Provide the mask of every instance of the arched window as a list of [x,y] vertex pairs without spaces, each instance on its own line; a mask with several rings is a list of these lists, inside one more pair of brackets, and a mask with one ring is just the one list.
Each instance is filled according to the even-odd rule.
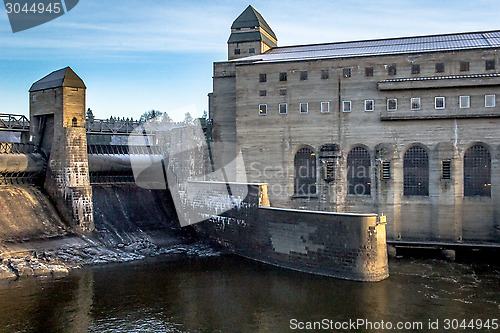
[[73,117],[72,122],[72,127],[76,127],[78,126],[78,122],[76,117]]
[[491,161],[490,154],[487,148],[479,145],[475,145],[466,150],[464,157],[464,196],[482,196],[491,197]]
[[295,195],[303,196],[316,194],[316,158],[315,154],[311,149],[307,148],[302,148],[297,151],[294,160],[295,179],[294,182],[294,191]]
[[413,146],[406,151],[404,155],[403,174],[404,172],[404,195],[410,195],[429,196],[429,160],[427,151],[423,147]]
[[364,148],[360,147],[352,148],[347,157],[347,174],[348,190],[348,194],[361,195],[371,195],[371,190],[370,167],[371,166],[370,155],[368,151]]

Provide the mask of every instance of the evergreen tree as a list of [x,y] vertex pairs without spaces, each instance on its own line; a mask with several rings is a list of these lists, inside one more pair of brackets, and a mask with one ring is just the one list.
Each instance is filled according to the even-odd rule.
[[95,118],[95,117],[91,109],[89,107],[86,112],[86,120],[90,122],[94,122]]
[[194,123],[194,119],[193,118],[189,112],[186,112],[185,117],[183,123],[187,124],[188,125],[192,125]]

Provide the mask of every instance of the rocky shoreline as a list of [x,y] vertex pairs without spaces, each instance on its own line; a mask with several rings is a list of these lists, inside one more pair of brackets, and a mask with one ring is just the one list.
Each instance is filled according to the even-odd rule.
[[87,265],[128,262],[161,255],[178,256],[217,256],[220,252],[204,242],[190,239],[179,240],[163,234],[150,234],[142,234],[137,238],[128,242],[109,244],[95,237],[63,237],[58,239],[15,244],[0,244],[0,279],[15,280],[21,278],[33,276],[38,277],[62,277],[68,274],[71,270],[80,268]]

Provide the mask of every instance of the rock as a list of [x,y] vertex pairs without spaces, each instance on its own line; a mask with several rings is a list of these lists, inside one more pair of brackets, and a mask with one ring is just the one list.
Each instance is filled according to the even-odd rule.
[[33,265],[33,271],[35,276],[50,276],[51,274],[51,270],[46,265],[39,263],[37,263]]
[[391,245],[387,245],[388,254],[389,258],[396,258],[397,256],[397,250],[395,246]]
[[456,253],[455,250],[447,249],[442,249],[441,251],[441,255],[446,259],[450,261],[455,261],[456,257]]
[[16,279],[17,277],[17,275],[11,270],[6,266],[2,264],[0,264],[0,279]]
[[19,277],[24,277],[33,276],[34,274],[34,272],[32,268],[26,265],[19,265],[17,268],[17,272]]
[[65,275],[69,274],[69,269],[65,266],[61,264],[51,264],[47,265],[47,268],[50,269],[50,274],[51,272],[52,276],[56,277],[67,276]]

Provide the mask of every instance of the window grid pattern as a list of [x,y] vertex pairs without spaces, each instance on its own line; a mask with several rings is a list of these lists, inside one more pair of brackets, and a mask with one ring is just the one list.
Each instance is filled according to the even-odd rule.
[[495,95],[485,95],[485,107],[495,107]]
[[365,111],[369,112],[374,111],[374,100],[365,100]]
[[343,101],[343,112],[351,112],[351,101]]
[[280,103],[279,106],[279,114],[287,114],[287,103]]
[[427,151],[423,147],[413,146],[406,151],[404,155],[403,167],[404,187],[404,195],[429,196],[429,159]]
[[321,102],[321,113],[328,113],[330,111],[329,108],[329,102]]
[[470,96],[460,96],[459,99],[459,107],[462,108],[470,108]]
[[468,148],[464,155],[464,196],[478,196],[491,197],[491,158],[488,149],[480,145],[476,145]]
[[445,97],[435,97],[435,109],[444,109],[445,107]]
[[411,74],[420,74],[420,64],[413,64],[411,68]]
[[388,99],[387,102],[387,110],[390,111],[396,111],[397,109],[397,99]]
[[411,98],[411,109],[412,111],[416,111],[421,109],[421,99],[419,98]]
[[301,148],[296,152],[294,159],[294,169],[295,173],[294,184],[294,191],[295,195],[302,196],[316,195],[316,158],[315,154],[311,149],[307,148]]
[[365,148],[361,147],[356,147],[351,150],[348,155],[347,160],[347,172],[348,194],[357,195],[371,195],[371,186],[370,169],[371,165],[370,154]]
[[267,115],[267,104],[260,104],[259,107],[259,115]]
[[299,105],[299,109],[300,113],[308,113],[308,103],[300,103]]

